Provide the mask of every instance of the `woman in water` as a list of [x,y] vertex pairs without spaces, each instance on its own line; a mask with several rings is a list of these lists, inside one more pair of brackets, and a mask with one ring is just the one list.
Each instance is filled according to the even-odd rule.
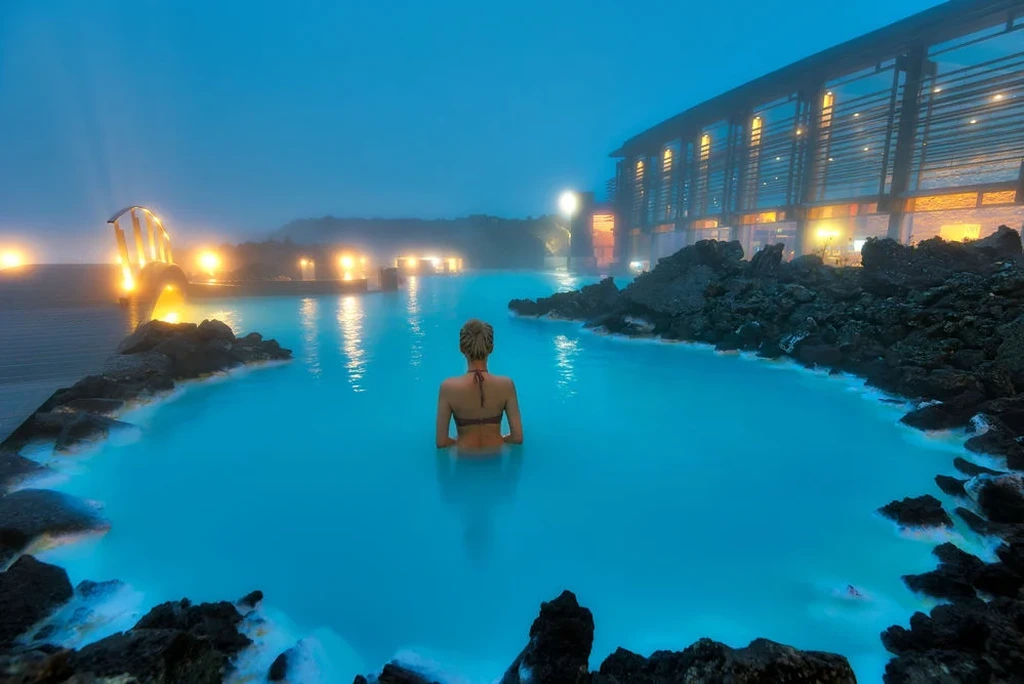
[[[522,424],[515,386],[510,378],[491,374],[486,365],[493,348],[493,327],[485,322],[473,318],[463,326],[460,333],[460,350],[467,360],[468,370],[465,374],[444,380],[440,386],[436,425],[436,444],[438,448],[454,446],[469,450],[491,450],[506,444],[521,444],[523,440]],[[501,435],[501,424],[503,415],[507,417],[510,431],[508,435]],[[458,438],[452,439],[449,435],[449,424],[454,416]]]

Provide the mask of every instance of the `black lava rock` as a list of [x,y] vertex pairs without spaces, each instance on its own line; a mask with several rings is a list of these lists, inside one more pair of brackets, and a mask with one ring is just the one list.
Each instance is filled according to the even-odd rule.
[[895,521],[902,526],[927,527],[952,527],[953,523],[949,516],[943,509],[940,501],[931,495],[925,495],[917,497],[907,497],[900,501],[893,501],[878,510],[881,514]]
[[584,680],[588,670],[588,661],[593,641],[594,625],[592,614],[588,609],[580,607],[574,594],[565,590],[560,596],[549,602],[542,603],[540,613],[530,628],[530,641],[506,672],[501,684],[527,684],[521,680],[521,673],[525,668],[530,674],[529,682],[537,684],[551,684]]
[[65,570],[42,562],[29,555],[23,555],[6,572],[0,573],[0,636],[0,646],[8,644],[73,596],[73,591]]

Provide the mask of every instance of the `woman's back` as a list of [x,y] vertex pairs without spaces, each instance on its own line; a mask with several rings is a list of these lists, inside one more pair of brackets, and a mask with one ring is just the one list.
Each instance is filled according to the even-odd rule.
[[[498,447],[504,443],[522,443],[522,428],[515,386],[510,378],[491,374],[487,369],[487,360],[493,348],[493,329],[483,321],[471,320],[463,328],[460,334],[460,349],[466,357],[469,370],[464,374],[446,379],[441,385],[439,394],[436,429],[436,444],[440,448],[454,445],[469,449]],[[507,417],[510,430],[509,435],[501,436],[502,416]],[[454,417],[457,430],[457,440],[449,436],[450,423]]]

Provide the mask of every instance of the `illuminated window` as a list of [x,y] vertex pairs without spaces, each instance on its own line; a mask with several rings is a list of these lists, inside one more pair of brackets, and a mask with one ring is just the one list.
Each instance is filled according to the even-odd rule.
[[642,181],[644,173],[644,162],[641,160],[637,160],[635,170],[635,176],[638,183]]
[[979,224],[954,224],[940,226],[939,237],[947,241],[955,241],[960,242],[979,239],[981,227]]
[[943,195],[936,195],[913,198],[907,202],[910,206],[908,210],[917,212],[959,209],[974,209],[977,205],[978,195],[974,192],[958,193]]
[[987,192],[982,195],[982,205],[987,206],[1005,204],[1011,204],[1015,203],[1017,194],[1015,190],[1000,191]]
[[671,171],[673,159],[673,152],[672,148],[666,147],[663,153],[663,171],[667,172]]
[[761,116],[755,116],[752,120],[751,124],[750,143],[751,147],[754,148],[760,146],[763,123]]
[[821,128],[829,128],[832,118],[835,98],[832,91],[829,91],[824,94],[822,102],[821,121]]
[[703,134],[700,141],[700,161],[707,162],[709,158],[710,153],[711,139],[709,134]]

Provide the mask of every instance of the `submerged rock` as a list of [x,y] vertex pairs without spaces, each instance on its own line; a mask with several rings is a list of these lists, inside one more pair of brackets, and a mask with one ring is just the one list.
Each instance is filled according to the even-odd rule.
[[877,510],[883,515],[895,521],[901,526],[926,527],[952,527],[953,523],[949,516],[943,509],[940,501],[930,494],[917,497],[907,497],[900,501],[894,501]]
[[42,562],[29,555],[23,555],[6,571],[0,574],[0,646],[7,645],[72,597],[73,591],[66,573],[62,568]]

